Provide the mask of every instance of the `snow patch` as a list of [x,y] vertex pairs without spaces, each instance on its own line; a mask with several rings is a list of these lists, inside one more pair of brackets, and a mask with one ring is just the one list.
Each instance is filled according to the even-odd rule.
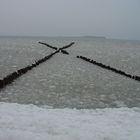
[[62,109],[44,108],[38,107],[34,105],[22,105],[14,103],[6,103],[0,102],[0,140],[27,140],[31,139],[36,140],[74,140],[86,140],[84,139],[90,140],[94,140],[92,139],[99,140],[139,140],[140,134],[140,108],[118,108],[114,109],[110,108],[102,109],[84,109],[80,110],[74,109]]

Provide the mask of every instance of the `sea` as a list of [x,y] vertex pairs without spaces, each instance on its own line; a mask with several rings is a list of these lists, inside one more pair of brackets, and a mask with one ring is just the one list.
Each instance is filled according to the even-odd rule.
[[140,41],[132,40],[109,39],[101,37],[93,37],[85,36],[81,37],[0,37],[0,78],[1,80],[9,74],[20,69],[32,64],[36,61],[56,51],[44,45],[37,43],[40,41],[47,43],[58,48],[60,48],[72,42],[75,42],[75,44],[69,48],[65,49],[70,55],[66,55],[60,52],[60,53],[55,54],[52,58],[36,67],[27,73],[16,79],[13,83],[9,85],[5,88],[0,91],[0,102],[5,102],[25,104],[33,104],[39,106],[49,106],[55,108],[66,108],[89,109],[103,108],[134,107],[140,107],[140,82],[123,76],[113,72],[87,62],[77,58],[77,56],[84,56],[104,64],[123,71],[129,74],[134,75],[140,76]]

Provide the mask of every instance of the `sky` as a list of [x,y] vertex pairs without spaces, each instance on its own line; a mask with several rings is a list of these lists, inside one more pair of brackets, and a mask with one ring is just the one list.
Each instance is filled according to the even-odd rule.
[[4,35],[12,36],[10,35],[19,36],[17,35],[24,36],[81,36],[85,36],[89,35],[98,36],[104,36],[108,38],[132,39],[140,40],[140,0],[0,0],[0,35]]

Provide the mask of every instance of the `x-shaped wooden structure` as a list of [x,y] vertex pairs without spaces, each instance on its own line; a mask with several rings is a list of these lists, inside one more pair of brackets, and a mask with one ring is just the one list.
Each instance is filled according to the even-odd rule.
[[[14,72],[13,72],[5,77],[1,80],[0,81],[0,90],[4,88],[8,85],[12,83],[13,81],[29,71],[33,69],[33,68],[46,61],[55,55],[55,54],[60,52],[64,54],[69,55],[69,54],[65,49],[69,48],[70,47],[75,43],[73,42],[67,45],[60,48],[55,47],[43,42],[38,42],[38,43],[46,46],[50,48],[55,50],[56,51],[50,54],[51,55],[46,56],[43,58],[30,65],[27,66]],[[110,66],[100,63],[96,61],[83,56],[78,56],[76,57],[85,61],[98,66],[104,69],[106,69],[116,73],[124,76],[135,80],[140,82],[140,76],[136,76],[134,75],[128,74],[125,72],[121,70],[119,70]]]
[[73,42],[67,45],[60,48],[55,47],[43,42],[37,42],[40,44],[44,45],[57,51],[58,49],[58,51],[64,53],[62,54],[67,54],[68,55],[70,54],[66,51],[64,50],[70,47],[74,44],[76,43]]
[[[106,65],[91,59],[83,56],[77,56],[77,58],[79,58],[87,62],[91,63],[100,67],[104,69],[106,69],[116,73],[135,80],[137,81],[140,81],[140,76],[137,76],[129,74],[121,70],[119,70],[110,66]],[[46,43],[40,42],[39,43],[48,47],[56,50],[60,50],[63,54],[70,54],[68,52],[63,49],[65,49],[70,47],[75,43],[73,42],[66,46],[62,47],[58,49],[59,48],[50,45]]]
[[0,81],[0,90],[4,89],[5,87],[13,82],[18,78],[24,74],[25,74],[29,71],[36,67],[42,63],[46,61],[52,57],[57,53],[62,52],[64,54],[68,55],[70,54],[66,51],[65,50],[65,49],[70,47],[75,43],[73,42],[67,45],[60,48],[54,47],[46,43],[40,42],[39,43],[44,45],[55,50],[56,50],[56,51],[47,56],[43,57],[45,58],[40,59],[37,61],[36,61],[32,64],[20,69],[16,71],[11,73],[5,77],[1,80]]

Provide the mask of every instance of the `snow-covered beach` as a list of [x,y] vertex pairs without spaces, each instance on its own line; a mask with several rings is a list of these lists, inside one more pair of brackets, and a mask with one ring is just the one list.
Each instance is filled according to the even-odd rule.
[[0,102],[0,140],[28,140],[32,139],[37,140],[76,140],[106,140],[139,140],[140,136],[140,108],[117,108],[113,109],[111,108],[90,110],[86,109],[79,110],[75,109],[67,109],[69,108],[64,109],[42,108],[32,105],[22,105],[14,103],[4,103]]
[[38,140],[85,140],[135,140],[139,140],[140,134],[140,87],[140,83],[122,76],[100,68],[82,61],[76,58],[76,55],[83,55],[93,59],[94,58],[98,61],[122,70],[128,73],[138,75],[140,74],[139,64],[140,52],[140,41],[127,41],[106,39],[72,38],[8,38],[0,38],[0,79],[2,79],[5,75],[24,67],[45,56],[53,52],[53,50],[37,44],[37,40],[42,40],[55,46],[60,47],[72,41],[76,41],[76,44],[72,48],[67,49],[70,54],[69,56],[59,53],[48,61],[40,65],[14,81],[11,85],[0,91],[0,140],[27,140],[31,139]]

